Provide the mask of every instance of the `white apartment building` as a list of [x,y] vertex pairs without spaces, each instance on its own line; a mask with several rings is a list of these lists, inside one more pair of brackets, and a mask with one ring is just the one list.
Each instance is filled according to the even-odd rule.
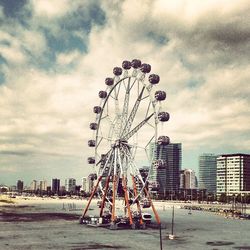
[[42,191],[46,191],[47,189],[47,181],[45,180],[41,180],[39,184],[39,189]]
[[73,178],[69,178],[65,180],[65,188],[67,192],[75,192],[76,184],[76,180]]
[[244,193],[247,191],[250,191],[250,154],[243,154],[237,153],[239,154],[228,154],[217,157],[217,195],[220,195],[224,193],[227,195],[230,195]]
[[85,192],[87,192],[87,177],[83,177],[82,180],[82,185],[81,190]]
[[33,180],[31,183],[30,188],[30,190],[35,191],[38,189],[39,189],[38,182],[37,180]]
[[180,188],[183,189],[194,189],[198,188],[196,186],[196,180],[195,171],[191,169],[183,169],[185,170],[181,170],[180,179]]

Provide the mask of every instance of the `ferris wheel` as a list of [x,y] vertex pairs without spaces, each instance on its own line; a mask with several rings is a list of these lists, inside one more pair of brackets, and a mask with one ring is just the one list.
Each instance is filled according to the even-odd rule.
[[[153,162],[154,156],[154,149],[156,144],[168,144],[170,139],[166,136],[158,136],[158,129],[159,123],[163,123],[169,120],[169,114],[162,109],[162,103],[166,98],[166,92],[161,90],[154,90],[161,79],[157,74],[151,74],[147,77],[151,70],[151,66],[136,59],[130,61],[123,61],[122,67],[114,67],[113,72],[114,76],[105,79],[106,88],[99,91],[98,95],[100,99],[99,105],[94,106],[93,111],[95,115],[95,120],[90,123],[90,128],[93,132],[93,138],[88,141],[88,146],[93,149],[93,156],[88,158],[88,163],[94,166],[96,182],[87,205],[80,220],[85,218],[87,212],[93,196],[98,193],[100,200],[100,218],[103,218],[107,206],[110,210],[110,223],[114,229],[119,221],[118,216],[118,197],[124,197],[124,214],[122,218],[127,218],[130,225],[134,226],[136,221],[143,225],[142,215],[142,210],[145,205],[143,202],[147,201],[152,208],[157,222],[160,223],[159,217],[150,197],[150,193],[148,187],[148,179],[153,165],[158,163]],[[141,167],[146,167],[148,173],[146,178],[142,173]]]

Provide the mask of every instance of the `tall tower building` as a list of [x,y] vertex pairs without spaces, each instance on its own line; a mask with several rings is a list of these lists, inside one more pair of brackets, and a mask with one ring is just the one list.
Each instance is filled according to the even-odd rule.
[[43,191],[47,191],[47,181],[46,180],[42,180],[41,182],[40,180],[39,187],[40,185],[40,190]]
[[31,183],[30,189],[33,191],[36,191],[39,187],[38,188],[38,184],[37,180],[33,180]]
[[215,194],[216,192],[216,174],[217,170],[216,165],[216,160],[217,156],[213,154],[203,154],[199,156],[199,188],[202,189],[206,189],[207,191],[207,193],[211,193]]
[[181,143],[171,143],[167,145],[159,144],[151,144],[151,154],[153,154],[153,164],[150,176],[151,176],[151,181],[157,183],[159,186],[159,194],[165,195],[169,194],[173,194],[179,190],[180,180],[180,172],[182,160],[182,154]]
[[180,188],[183,189],[195,189],[197,187],[196,184],[196,180],[195,171],[191,169],[184,169],[186,170],[181,170],[180,177]]
[[54,193],[58,193],[60,189],[60,179],[54,178],[56,179],[52,179],[51,186],[51,191]]
[[73,178],[67,178],[65,181],[65,188],[67,192],[75,192],[76,188],[76,180]]
[[87,177],[83,177],[82,180],[82,185],[81,190],[85,192],[87,192]]
[[238,153],[236,154],[230,154],[220,155],[217,159],[217,195],[221,195],[223,192],[227,195],[231,195],[236,194],[243,193],[246,191],[250,191],[250,154],[242,154]]
[[24,185],[23,181],[19,180],[17,182],[17,188],[18,192],[22,192],[23,190]]

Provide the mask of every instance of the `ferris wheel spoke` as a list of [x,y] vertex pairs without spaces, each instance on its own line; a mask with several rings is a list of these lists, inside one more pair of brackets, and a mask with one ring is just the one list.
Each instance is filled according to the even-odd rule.
[[98,148],[100,144],[102,140],[103,140],[107,141],[111,143],[111,142],[115,142],[116,141],[110,138],[111,137],[98,136],[98,138],[100,138],[99,142],[98,142],[97,146]]
[[146,96],[141,99],[142,100],[143,100],[150,97],[149,95]]
[[136,77],[132,84],[130,88],[129,89],[130,92],[136,82],[137,80],[137,79]]
[[[96,146],[98,148],[100,144],[103,139],[103,137],[101,136],[99,136],[100,139]],[[98,140],[98,135],[97,137],[97,142]]]
[[124,127],[126,123],[128,114],[129,101],[130,93],[130,84],[131,78],[129,78],[128,83],[126,87],[126,91],[123,105],[123,110],[121,115],[122,119],[120,134],[121,137],[122,130]]
[[150,127],[155,128],[155,126],[148,122],[147,123]]
[[[97,167],[102,161],[102,159],[100,155],[98,155],[100,159],[96,164]],[[106,154],[103,154],[105,157],[109,155],[112,150],[111,148]],[[106,164],[106,163],[105,162],[105,164]]]
[[152,104],[151,99],[148,104],[147,110],[145,116],[146,117],[147,117],[150,109],[151,104],[151,102]]
[[141,101],[141,99],[143,95],[144,89],[145,91],[145,87],[144,85],[135,103],[128,119],[125,127],[121,136],[122,136],[127,133],[130,129],[131,127],[137,112],[139,105]]
[[135,203],[137,199],[141,196],[144,189],[146,185],[146,181],[144,181],[140,173],[139,169],[135,163],[131,154],[128,150],[127,152],[127,155],[130,160],[129,163],[131,171],[132,169],[131,173],[133,176],[137,176],[141,182],[143,187],[142,188],[138,194],[134,197],[133,202],[134,203]]
[[133,129],[127,134],[123,137],[126,141],[127,140],[133,136],[134,134],[138,132],[141,127],[147,123],[147,121],[151,119],[151,117],[155,114],[153,113],[145,119],[140,123]]

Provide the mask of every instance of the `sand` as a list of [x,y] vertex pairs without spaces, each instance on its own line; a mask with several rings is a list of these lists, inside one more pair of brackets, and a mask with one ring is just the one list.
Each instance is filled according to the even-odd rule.
[[[148,250],[155,249],[160,249],[159,229],[133,230],[124,229],[118,230],[111,230],[104,228],[95,228],[84,225],[78,223],[79,216],[82,212],[82,208],[86,205],[87,200],[38,198],[34,197],[25,198],[23,197],[17,197],[14,204],[0,203],[0,250],[16,249],[20,250],[25,249],[78,249],[144,249]],[[250,241],[249,237],[250,225],[250,221],[246,221],[226,219],[221,216],[210,213],[198,211],[193,211],[192,215],[188,215],[187,211],[182,209],[176,209],[175,233],[178,237],[171,242],[167,237],[170,232],[171,226],[171,207],[173,203],[165,202],[156,202],[155,205],[159,212],[162,222],[166,223],[167,227],[162,230],[162,241],[163,249],[250,249]],[[94,200],[90,208],[89,214],[95,214],[97,210],[96,207],[96,200]],[[181,204],[175,204],[177,208]]]

